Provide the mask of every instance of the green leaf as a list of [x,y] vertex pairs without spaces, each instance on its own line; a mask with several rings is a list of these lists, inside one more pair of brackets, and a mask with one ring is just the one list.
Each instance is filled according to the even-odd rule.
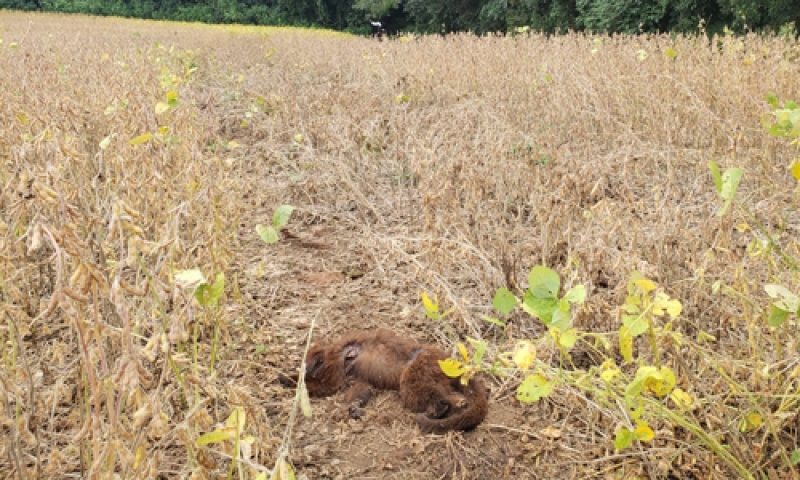
[[265,243],[270,244],[275,244],[278,240],[278,232],[274,227],[270,226],[265,226],[258,223],[255,228],[257,234]]
[[645,390],[646,384],[645,382],[652,376],[658,374],[658,369],[653,366],[642,366],[637,371],[635,378],[626,386],[625,393],[625,398],[630,398],[638,396]]
[[722,194],[722,182],[721,173],[719,167],[717,163],[713,161],[709,161],[708,165],[711,171],[713,180],[718,194]]
[[536,298],[530,291],[526,291],[522,305],[523,310],[527,313],[539,319],[547,325],[551,323],[554,313],[557,309],[558,305],[558,300],[555,298]]
[[571,303],[577,303],[581,304],[584,303],[586,296],[586,289],[584,285],[576,285],[569,290],[564,296],[563,299]]
[[485,341],[481,341],[468,337],[467,339],[473,346],[475,350],[473,356],[473,365],[480,365],[488,347],[488,343]]
[[800,461],[800,449],[797,449],[791,452],[790,459],[792,465],[797,465]]
[[633,343],[633,337],[630,333],[629,329],[623,325],[620,329],[618,334],[620,351],[625,361],[630,362],[632,361]]
[[557,307],[558,310],[565,313],[569,313],[571,310],[570,304],[565,298],[561,298],[558,302]]
[[225,424],[227,427],[231,427],[235,429],[238,434],[240,434],[243,432],[246,422],[246,413],[243,406],[236,406],[232,411],[228,418],[226,419]]
[[770,297],[777,300],[773,305],[778,308],[787,312],[796,313],[800,310],[800,297],[781,285],[773,284],[767,284],[763,288]]
[[617,433],[616,437],[614,441],[614,448],[617,450],[623,450],[630,446],[633,440],[633,432],[626,428],[621,428]]
[[644,333],[648,330],[649,323],[644,315],[622,315],[623,325],[628,328],[630,335],[635,337]]
[[557,273],[553,270],[544,266],[537,266],[532,268],[529,274],[529,284],[528,291],[536,298],[557,298],[560,287],[560,279]]
[[153,135],[150,133],[145,133],[130,140],[129,143],[131,145],[137,145],[142,144],[148,142],[152,139]]
[[676,381],[674,371],[665,366],[659,369],[653,366],[642,366],[637,371],[635,378],[626,386],[625,395],[626,399],[630,399],[637,396],[641,395],[645,390],[659,397],[664,397],[674,388]]
[[635,297],[637,288],[636,285],[637,282],[645,278],[641,273],[637,271],[632,271],[627,284],[627,291],[629,297]]
[[790,313],[772,304],[770,311],[768,319],[768,325],[771,327],[778,327],[784,323],[789,317]]
[[179,104],[177,92],[173,91],[169,91],[166,95],[167,103],[169,107],[175,107]]
[[621,310],[629,314],[633,315],[637,315],[641,313],[641,308],[637,305],[641,303],[641,299],[638,297],[627,297],[625,304],[621,305]]
[[527,376],[517,389],[516,397],[520,402],[529,403],[536,402],[542,398],[549,396],[555,388],[555,382],[549,381],[539,374],[535,374]]
[[222,442],[222,441],[234,439],[236,436],[236,427],[226,426],[228,427],[222,427],[202,435],[196,441],[197,445],[200,446]]
[[517,304],[517,299],[510,290],[504,287],[498,289],[492,301],[494,308],[501,313],[505,315],[511,313]]
[[198,269],[191,269],[189,270],[181,270],[175,272],[175,281],[178,286],[186,290],[192,290],[198,288],[199,286],[208,283],[202,272]]
[[766,100],[773,108],[777,108],[778,106],[778,99],[775,93],[773,92],[768,92],[765,96]]
[[225,281],[225,273],[221,272],[217,274],[217,275],[214,283],[211,288],[211,294],[215,301],[219,299],[224,291]]
[[717,216],[723,216],[729,207],[734,197],[744,171],[740,168],[730,168],[725,171],[722,176],[722,189],[719,196],[725,201],[722,209],[717,214]]
[[571,322],[572,316],[570,312],[565,312],[560,309],[556,309],[553,313],[552,320],[549,324],[542,321],[547,325],[552,328],[556,328],[563,332],[570,328],[569,327]]
[[785,132],[784,133],[784,128],[777,124],[770,126],[769,130],[768,131],[769,135],[779,137],[783,137],[787,136]]
[[745,415],[740,423],[739,430],[744,433],[745,432],[752,431],[757,429],[763,424],[763,420],[760,414],[754,411],[750,411]]
[[203,306],[216,305],[221,297],[224,291],[225,278],[224,273],[220,272],[217,276],[213,285],[203,284],[196,289],[194,294],[199,303]]
[[559,343],[563,348],[570,349],[576,344],[578,338],[576,329],[571,328],[564,331],[560,334],[558,339]]
[[292,213],[295,208],[290,205],[282,205],[275,210],[273,217],[273,226],[278,230],[282,228],[287,224]]
[[646,379],[645,384],[648,391],[659,397],[665,397],[674,388],[676,381],[674,371],[668,367],[662,366],[660,370]]
[[666,49],[665,54],[667,57],[673,59],[677,57],[678,56],[678,52],[674,49],[671,47],[670,47]]
[[644,413],[644,402],[641,396],[625,397],[625,405],[627,409],[629,415],[632,420],[637,420],[641,418]]
[[729,168],[722,174],[722,186],[721,197],[725,200],[732,200],[735,194],[744,171],[740,168]]

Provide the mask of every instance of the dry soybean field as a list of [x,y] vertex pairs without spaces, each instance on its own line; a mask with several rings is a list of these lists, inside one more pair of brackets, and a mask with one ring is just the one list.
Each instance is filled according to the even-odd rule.
[[[201,25],[2,11],[0,20],[0,478],[468,479],[533,478],[667,479],[796,478],[800,451],[800,361],[797,312],[800,281],[797,144],[800,126],[800,47],[795,39],[776,36],[604,36],[600,35],[402,36],[381,41],[322,30]],[[354,421],[340,396],[310,400],[310,417],[295,391],[277,380],[298,370],[308,341],[381,326],[444,349],[487,384],[490,408],[487,419],[473,431],[423,435],[395,392],[381,392]]]

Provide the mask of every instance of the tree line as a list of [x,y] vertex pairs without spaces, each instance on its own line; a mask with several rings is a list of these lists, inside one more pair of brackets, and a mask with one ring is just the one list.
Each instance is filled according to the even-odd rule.
[[468,30],[479,34],[490,32],[511,32],[523,28],[550,33],[560,33],[572,30],[614,33],[721,31],[726,27],[736,32],[755,31],[770,31],[796,34],[795,26],[800,26],[800,3],[796,0],[0,0],[0,8],[59,12],[198,22],[320,27],[362,33],[370,32],[369,20],[380,21],[389,32],[445,33]]

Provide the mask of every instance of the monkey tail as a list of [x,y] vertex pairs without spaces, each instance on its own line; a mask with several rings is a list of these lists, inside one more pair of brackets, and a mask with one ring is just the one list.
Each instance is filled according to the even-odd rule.
[[452,430],[471,430],[478,426],[485,418],[488,412],[488,402],[486,396],[485,389],[481,381],[477,379],[472,379],[469,386],[465,390],[465,396],[468,401],[468,405],[462,410],[454,412],[442,418],[432,418],[424,413],[417,414],[416,419],[419,426],[420,430],[426,433],[433,433],[442,434]]

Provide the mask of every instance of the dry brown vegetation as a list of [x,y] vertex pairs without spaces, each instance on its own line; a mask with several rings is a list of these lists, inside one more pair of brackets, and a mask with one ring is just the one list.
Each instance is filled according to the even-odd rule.
[[[300,478],[673,478],[792,477],[790,454],[798,448],[798,334],[795,320],[774,331],[766,326],[765,283],[779,283],[797,291],[799,275],[767,248],[740,208],[723,217],[706,161],[745,168],[739,196],[788,254],[798,258],[797,183],[786,170],[794,153],[784,140],[769,138],[761,124],[767,90],[783,98],[800,98],[799,46],[777,38],[613,37],[432,37],[380,42],[323,32],[204,26],[1,12],[0,21],[0,334],[0,475],[22,478],[212,478],[228,476],[233,449],[230,441],[198,447],[197,439],[242,406],[247,418],[242,479],[270,470],[283,444]],[[309,326],[316,319],[315,337],[382,325],[448,349],[468,335],[490,341],[492,355],[512,349],[517,339],[542,337],[543,326],[533,318],[514,314],[506,333],[484,321],[496,287],[524,287],[528,269],[541,263],[559,271],[566,285],[585,284],[589,297],[573,324],[581,331],[614,334],[629,274],[638,269],[685,306],[674,328],[684,340],[660,344],[661,361],[676,371],[679,385],[697,400],[682,426],[663,418],[651,420],[657,438],[615,453],[614,430],[630,423],[623,407],[567,382],[539,403],[521,405],[513,396],[522,374],[493,379],[489,418],[474,432],[425,437],[400,410],[397,397],[386,393],[356,423],[333,399],[313,401],[314,417],[300,418],[290,439],[283,438],[295,395],[274,382],[279,373],[298,369]],[[219,307],[199,305],[175,280],[175,271],[195,268],[211,279],[224,272],[226,289]],[[297,208],[278,245],[266,246],[253,232],[282,203]],[[620,355],[580,342],[572,352],[575,368],[587,369]],[[439,323],[425,318],[418,298],[423,289],[456,311]],[[558,351],[539,348],[539,363],[558,368]],[[757,428],[740,428],[745,414],[757,411],[765,422]],[[637,360],[647,363],[650,349],[637,341]],[[177,93],[177,105],[164,109],[168,91]]]

